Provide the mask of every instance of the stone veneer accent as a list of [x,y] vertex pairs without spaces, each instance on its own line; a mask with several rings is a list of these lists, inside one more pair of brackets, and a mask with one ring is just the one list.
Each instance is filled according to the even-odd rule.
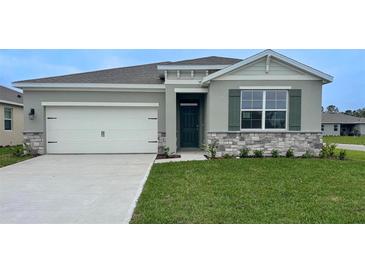
[[37,154],[43,154],[45,153],[44,138],[43,132],[25,132],[23,133],[24,137],[24,143],[28,146]]
[[209,145],[213,140],[218,140],[217,156],[219,157],[225,154],[235,155],[239,155],[240,149],[245,148],[251,149],[251,154],[253,150],[263,150],[264,155],[271,155],[272,149],[277,149],[281,155],[284,155],[289,148],[293,148],[295,156],[300,156],[308,150],[314,154],[318,155],[322,146],[322,134],[318,132],[243,132],[209,132],[207,137]]
[[164,148],[166,145],[166,133],[164,132],[158,132],[158,153],[160,154],[164,153]]

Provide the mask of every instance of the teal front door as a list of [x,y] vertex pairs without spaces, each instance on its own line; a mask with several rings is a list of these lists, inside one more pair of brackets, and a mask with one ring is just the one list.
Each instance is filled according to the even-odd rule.
[[183,102],[180,106],[180,146],[183,148],[192,148],[199,147],[199,105],[195,103],[189,103],[183,104]]

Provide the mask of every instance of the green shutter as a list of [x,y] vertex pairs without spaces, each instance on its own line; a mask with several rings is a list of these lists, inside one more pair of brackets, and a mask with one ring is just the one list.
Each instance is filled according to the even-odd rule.
[[239,131],[240,129],[240,99],[241,91],[239,90],[229,90],[229,94],[228,119],[228,130],[231,131]]
[[300,131],[301,129],[301,90],[289,90],[289,130],[292,131]]

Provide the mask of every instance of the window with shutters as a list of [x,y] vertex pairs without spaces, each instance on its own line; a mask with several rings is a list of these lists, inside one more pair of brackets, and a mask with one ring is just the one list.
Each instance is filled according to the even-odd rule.
[[287,129],[288,90],[241,90],[241,130],[257,129],[260,130],[283,130]]

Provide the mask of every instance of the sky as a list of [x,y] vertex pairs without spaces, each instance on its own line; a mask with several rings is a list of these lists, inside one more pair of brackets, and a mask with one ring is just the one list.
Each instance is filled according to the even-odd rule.
[[[210,56],[220,56],[238,58],[246,58],[261,51],[244,49],[236,50],[222,50],[208,49],[190,50],[186,49],[182,50],[74,50],[0,50],[0,85],[12,88],[12,82],[22,80],[103,69],[166,61],[173,61]],[[275,50],[278,52],[333,76],[335,81],[323,86],[323,98],[322,105],[325,107],[331,104],[336,105],[342,111],[349,109],[356,109],[365,107],[365,50],[306,50]]]

